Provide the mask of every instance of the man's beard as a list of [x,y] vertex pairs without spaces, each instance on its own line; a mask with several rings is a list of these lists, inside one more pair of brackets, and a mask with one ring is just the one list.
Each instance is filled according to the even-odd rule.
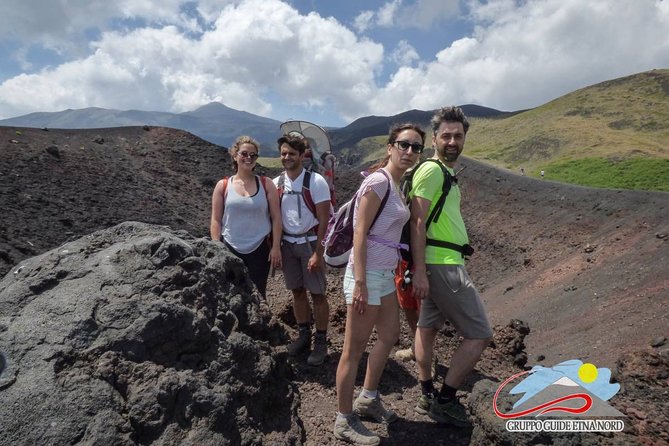
[[456,153],[448,152],[447,153],[446,147],[438,147],[437,149],[439,153],[446,161],[450,163],[455,162],[458,158],[461,152],[459,149]]

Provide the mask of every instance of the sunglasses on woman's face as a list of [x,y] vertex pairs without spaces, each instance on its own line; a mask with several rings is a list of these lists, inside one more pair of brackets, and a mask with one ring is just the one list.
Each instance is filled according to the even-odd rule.
[[417,143],[411,143],[407,141],[395,141],[395,143],[400,151],[407,151],[410,147],[412,151],[412,152],[416,154],[421,154],[424,148],[425,147],[421,144]]
[[238,152],[238,155],[244,158],[249,158],[253,160],[257,159],[259,155],[256,153],[244,151],[240,151],[242,152]]

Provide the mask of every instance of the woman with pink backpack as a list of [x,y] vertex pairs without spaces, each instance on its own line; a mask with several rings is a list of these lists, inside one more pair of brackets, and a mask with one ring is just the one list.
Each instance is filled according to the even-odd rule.
[[[373,419],[378,422],[391,423],[397,419],[397,415],[384,407],[378,392],[378,385],[389,354],[399,336],[399,314],[394,277],[399,258],[399,243],[402,229],[410,217],[410,212],[399,188],[400,179],[406,170],[414,165],[423,149],[425,133],[419,126],[412,124],[403,124],[392,127],[386,148],[387,156],[371,169],[371,173],[364,179],[356,195],[353,219],[353,248],[349,258],[344,278],[344,293],[347,305],[347,314],[344,343],[336,377],[338,412],[334,428],[334,437],[350,443],[376,445],[381,439],[361,424],[360,417]],[[377,333],[377,340],[369,354],[363,389],[354,402],[353,395],[357,369],[374,327]]]

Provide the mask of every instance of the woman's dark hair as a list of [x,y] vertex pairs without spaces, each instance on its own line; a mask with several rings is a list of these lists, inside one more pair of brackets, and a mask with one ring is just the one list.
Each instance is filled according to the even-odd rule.
[[416,131],[421,137],[423,145],[425,141],[425,133],[423,129],[419,125],[411,123],[402,123],[400,124],[395,124],[390,130],[388,140],[388,144],[394,144],[398,135],[403,131],[409,129]]
[[[423,129],[418,125],[413,123],[400,123],[393,125],[390,129],[387,144],[394,144],[398,135],[405,130],[413,130],[419,134],[421,138],[423,145],[425,141],[425,133]],[[369,174],[385,166],[388,162],[390,158],[390,154],[383,158],[383,159],[371,166],[368,170]]]

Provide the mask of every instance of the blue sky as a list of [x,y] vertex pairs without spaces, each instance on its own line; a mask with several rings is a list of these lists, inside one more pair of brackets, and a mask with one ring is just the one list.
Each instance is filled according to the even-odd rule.
[[3,0],[3,13],[0,19],[0,119],[36,112],[94,107],[184,112],[213,101],[276,120],[305,119],[327,126],[343,126],[364,115],[393,115],[411,109],[430,110],[444,105],[472,103],[509,111],[538,106],[567,93],[595,83],[656,68],[669,68],[669,0],[419,0],[363,1],[341,0],[59,0]]

